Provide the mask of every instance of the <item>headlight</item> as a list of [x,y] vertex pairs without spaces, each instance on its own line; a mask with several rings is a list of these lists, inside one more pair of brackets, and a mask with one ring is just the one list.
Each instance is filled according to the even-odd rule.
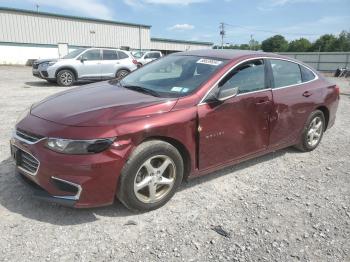
[[56,62],[44,62],[43,64],[42,62],[42,67],[46,67],[54,65]]
[[46,142],[46,147],[52,150],[60,153],[69,154],[89,154],[98,153],[103,151],[110,147],[110,146],[116,138],[111,138],[91,140],[74,140],[66,139],[52,138],[48,138]]
[[25,110],[21,112],[16,121],[16,125],[17,124],[21,121],[28,115],[30,114],[31,106],[25,109]]

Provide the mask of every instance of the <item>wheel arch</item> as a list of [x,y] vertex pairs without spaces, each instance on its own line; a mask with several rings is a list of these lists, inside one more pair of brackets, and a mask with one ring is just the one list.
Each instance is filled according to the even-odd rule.
[[189,151],[183,143],[176,139],[170,137],[162,136],[150,136],[143,140],[139,145],[145,142],[152,140],[157,140],[166,142],[170,144],[176,148],[179,152],[183,160],[184,164],[184,171],[183,180],[187,180],[188,176],[189,177],[191,170],[191,156]]
[[75,80],[79,79],[78,78],[78,74],[75,68],[68,66],[61,66],[63,67],[59,67],[56,71],[55,73],[55,77],[57,80],[57,76],[60,71],[64,70],[68,70],[72,71],[75,77]]
[[329,110],[326,106],[323,105],[318,107],[317,106],[316,110],[320,110],[323,114],[325,119],[325,130],[327,129],[329,121],[330,114]]

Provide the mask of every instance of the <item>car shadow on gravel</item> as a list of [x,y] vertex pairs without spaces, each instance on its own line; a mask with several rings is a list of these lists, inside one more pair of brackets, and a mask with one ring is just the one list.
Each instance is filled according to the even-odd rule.
[[292,154],[297,154],[304,153],[292,147],[287,148],[283,149],[269,153],[265,155],[245,161],[235,165],[229,166],[213,172],[206,175],[201,176],[192,178],[187,181],[180,187],[179,191],[185,190],[191,187],[196,186],[200,184],[205,183],[222,176],[232,174],[234,172],[271,160],[282,156],[287,153]]
[[[99,216],[108,217],[125,217],[137,214],[126,209],[118,200],[113,205],[99,208],[77,209],[66,207],[51,203],[43,202],[32,197],[33,191],[22,180],[15,172],[14,164],[12,159],[8,158],[0,163],[0,205],[11,212],[19,214],[27,218],[47,223],[64,226],[88,223],[97,221]],[[179,191],[182,191],[202,183],[208,182],[214,179],[251,166],[279,157],[287,153],[299,153],[294,148],[287,148],[232,166],[223,169],[204,176],[191,179],[180,186]]]

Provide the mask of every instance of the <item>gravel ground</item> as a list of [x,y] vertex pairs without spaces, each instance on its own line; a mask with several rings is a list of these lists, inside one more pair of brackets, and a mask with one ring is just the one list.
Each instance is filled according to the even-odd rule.
[[[31,191],[15,177],[13,163],[9,156],[8,140],[18,114],[32,103],[54,93],[65,89],[36,79],[31,76],[30,68],[1,66],[0,99],[1,110],[0,117],[0,202],[0,261],[7,261],[124,261],[314,261],[350,261],[350,86],[348,81],[335,79],[341,87],[342,95],[335,126],[326,133],[320,146],[312,153],[302,153],[290,148],[266,155],[185,183],[170,202],[158,210],[142,214],[131,213],[118,202],[109,207],[81,210],[77,210],[37,201],[31,197]],[[212,229],[218,225],[223,231],[221,236]]]

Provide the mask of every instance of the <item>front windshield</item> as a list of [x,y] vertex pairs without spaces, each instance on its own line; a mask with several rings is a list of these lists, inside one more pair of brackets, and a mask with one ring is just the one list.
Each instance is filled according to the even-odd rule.
[[62,57],[62,59],[72,59],[76,57],[81,53],[87,49],[82,48],[78,48],[80,49],[77,49],[67,54],[66,56]]
[[144,52],[139,52],[141,51],[137,52],[136,52],[132,54],[135,58],[141,58],[143,56]]
[[149,90],[157,94],[161,97],[180,97],[185,96],[193,92],[202,84],[210,78],[216,71],[224,66],[229,61],[227,60],[195,56],[177,55],[171,55],[155,61],[139,69],[128,75],[120,81],[120,84],[125,87],[136,87]]

